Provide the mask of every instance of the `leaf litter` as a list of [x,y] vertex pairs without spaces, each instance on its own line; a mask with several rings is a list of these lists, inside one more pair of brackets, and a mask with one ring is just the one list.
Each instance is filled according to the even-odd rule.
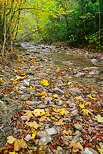
[[[71,153],[78,153],[83,154],[87,151],[94,153],[103,154],[103,145],[99,144],[103,142],[103,121],[102,100],[99,95],[100,93],[95,87],[77,82],[71,77],[69,76],[67,68],[63,67],[59,67],[53,64],[51,60],[47,57],[38,55],[34,55],[30,53],[32,57],[27,57],[22,55],[18,55],[18,61],[17,65],[12,66],[11,70],[6,66],[2,73],[13,72],[9,79],[5,77],[0,77],[0,81],[2,89],[3,97],[1,94],[1,107],[3,108],[1,113],[6,117],[7,112],[3,113],[4,108],[11,99],[13,99],[12,106],[17,103],[17,109],[14,114],[13,113],[10,122],[1,122],[0,125],[1,132],[5,131],[7,126],[9,130],[12,130],[12,132],[3,136],[5,143],[0,149],[0,153],[19,154],[35,154],[40,154],[41,153],[46,154],[58,153],[62,154]],[[75,70],[71,69],[75,76],[75,74],[73,71]],[[7,97],[8,100],[3,98]],[[6,87],[5,82],[7,82]],[[12,107],[10,110],[12,111]]]

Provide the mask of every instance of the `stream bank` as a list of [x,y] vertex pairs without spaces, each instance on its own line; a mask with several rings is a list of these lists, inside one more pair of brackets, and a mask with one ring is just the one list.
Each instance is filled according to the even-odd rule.
[[[101,150],[103,145],[102,142],[103,137],[102,128],[102,118],[103,114],[102,110],[103,104],[103,92],[101,88],[99,89],[89,82],[90,83],[76,81],[79,79],[83,80],[86,75],[91,75],[91,79],[96,75],[95,71],[99,77],[102,72],[101,67],[101,62],[98,63],[99,66],[93,66],[89,58],[88,67],[86,63],[84,68],[84,60],[81,52],[82,67],[78,58],[77,53],[80,54],[80,49],[73,49],[76,56],[72,58],[72,49],[66,49],[65,53],[62,47],[39,45],[38,46],[25,43],[21,45],[25,48],[26,52],[19,52],[17,62],[12,63],[11,67],[7,66],[2,70],[0,78],[1,83],[0,108],[1,117],[0,130],[0,144],[2,148],[0,149],[1,153],[7,153],[16,151],[20,154],[21,153],[40,154],[41,151],[44,154],[53,154],[58,152],[60,154],[74,153],[73,151],[72,144],[80,145],[76,150],[81,154],[87,153],[96,154],[100,154],[96,144]],[[21,143],[21,138],[25,146],[21,148],[19,144],[19,149],[15,149],[15,145],[19,139]],[[8,141],[9,135],[15,138],[13,142]],[[96,55],[97,59],[102,59],[102,55]],[[98,114],[102,117],[98,120]],[[63,61],[59,60],[63,57]],[[95,55],[88,55],[89,57]]]

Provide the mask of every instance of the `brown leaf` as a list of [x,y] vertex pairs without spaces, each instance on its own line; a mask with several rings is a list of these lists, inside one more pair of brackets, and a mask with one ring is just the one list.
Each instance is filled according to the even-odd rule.
[[26,142],[22,139],[16,139],[14,142],[14,151],[18,151],[22,148],[27,148],[27,146]]
[[63,119],[58,120],[60,121],[55,122],[56,125],[63,125],[64,123],[63,124]]
[[81,144],[80,143],[80,142],[75,141],[71,141],[69,147],[69,148],[73,148],[73,151],[74,153],[79,151],[79,150],[83,151],[83,148]]

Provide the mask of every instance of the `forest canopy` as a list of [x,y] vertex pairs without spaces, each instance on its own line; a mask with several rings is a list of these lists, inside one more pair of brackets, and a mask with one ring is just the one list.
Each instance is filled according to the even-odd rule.
[[54,42],[61,41],[65,42],[67,44],[73,45],[82,44],[86,44],[91,43],[95,44],[102,45],[103,37],[103,1],[101,0],[67,0],[12,0],[0,0],[0,43],[2,46],[2,55],[4,56],[6,48],[10,45],[10,51],[12,51],[14,42],[23,41],[33,41],[37,43],[41,42],[50,44]]

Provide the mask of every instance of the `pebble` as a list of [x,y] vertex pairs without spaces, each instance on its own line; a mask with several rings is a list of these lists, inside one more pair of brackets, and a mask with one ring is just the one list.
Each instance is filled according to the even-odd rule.
[[47,134],[50,135],[57,134],[57,130],[54,128],[49,128],[47,129],[46,130]]
[[46,131],[39,131],[38,133],[37,131],[37,136],[43,137],[48,135],[47,134]]
[[71,116],[76,116],[78,114],[78,110],[76,109],[71,112]]
[[25,138],[24,139],[24,140],[29,141],[31,138],[31,134],[27,134]]
[[100,154],[98,152],[91,148],[85,148],[84,152],[86,153],[84,154]]
[[32,105],[39,104],[41,103],[37,101],[30,101],[29,103]]
[[24,85],[24,86],[29,87],[30,85],[28,81],[26,80],[23,81]]
[[23,121],[27,120],[27,116],[21,116],[21,118]]
[[57,104],[59,105],[63,105],[63,102],[60,100],[58,100]]
[[64,91],[58,88],[54,88],[53,90],[55,93],[59,95],[60,93],[60,95],[66,93]]
[[80,94],[81,93],[80,89],[76,88],[71,88],[68,90],[70,90],[72,94]]
[[80,77],[85,75],[85,73],[80,72],[76,74],[75,77]]
[[39,141],[39,145],[46,145],[50,142],[51,142],[52,139],[51,136],[44,136],[46,137],[42,137]]
[[26,95],[21,95],[20,99],[23,101],[26,101],[30,99],[30,95],[28,94],[24,94]]
[[79,130],[82,130],[83,129],[82,125],[78,124],[74,124],[75,128]]

